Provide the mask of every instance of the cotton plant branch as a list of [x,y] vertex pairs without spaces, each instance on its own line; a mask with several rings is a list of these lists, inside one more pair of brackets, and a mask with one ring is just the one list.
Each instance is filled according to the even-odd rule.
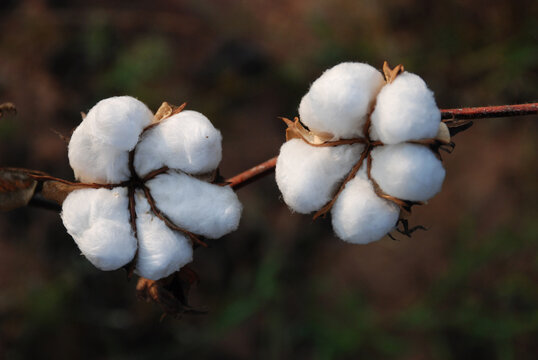
[[[17,168],[0,168],[0,210],[9,210],[20,207],[29,206],[57,211],[61,211],[61,205],[66,197],[71,191],[83,187],[91,187],[92,184],[82,184],[65,180],[48,175],[40,171]],[[137,293],[141,299],[159,304],[166,314],[179,315],[185,313],[202,313],[203,311],[192,308],[187,301],[187,297],[190,286],[198,281],[196,274],[186,266],[178,272],[173,274],[166,278],[155,281],[141,277],[138,282]],[[489,118],[518,116],[538,114],[538,103],[450,109],[441,110],[442,121],[447,125],[451,136],[467,129],[473,125],[473,120]],[[253,182],[273,172],[276,165],[277,155],[243,172],[222,181],[236,190]],[[0,104],[0,119],[7,114],[16,114],[16,107],[10,103]]]
[[[441,109],[441,115],[442,121],[446,124],[449,129],[451,137],[467,129],[473,125],[473,120],[481,119],[530,115],[534,115],[538,114],[538,103],[530,103],[528,104],[504,105],[497,106],[477,107],[446,109]],[[226,181],[230,183],[233,188],[238,189],[260,178],[273,172],[275,168],[278,155],[228,179]]]
[[[442,120],[448,127],[452,136],[471,127],[474,120],[488,118],[507,117],[538,114],[538,103],[523,104],[447,109],[441,109]],[[7,171],[11,174],[15,172],[19,174],[26,173],[30,175],[35,179],[44,181],[34,183],[35,187],[28,185],[27,191],[32,191],[32,196],[23,203],[31,206],[60,211],[60,206],[68,193],[80,185],[76,183],[49,176],[41,172],[33,170],[13,168],[2,168],[0,173],[7,177]],[[241,188],[273,172],[276,165],[277,155],[245,171],[223,180],[236,190]],[[0,116],[5,112],[12,113],[16,111],[12,103],[1,104]],[[7,194],[9,190],[6,186],[8,179],[0,177],[4,187],[0,187],[0,192]],[[6,201],[1,198],[0,209],[8,210],[7,206],[2,206]],[[22,182],[20,189],[24,188]]]
[[538,103],[530,103],[526,104],[506,105],[480,107],[458,108],[441,110],[441,115],[442,119],[479,119],[488,118],[507,117],[523,115],[532,115],[538,113]]

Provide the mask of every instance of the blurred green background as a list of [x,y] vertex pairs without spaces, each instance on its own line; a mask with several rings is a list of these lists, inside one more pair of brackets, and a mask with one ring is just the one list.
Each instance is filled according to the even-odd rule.
[[[203,279],[192,293],[192,304],[209,308],[209,315],[160,320],[160,309],[135,299],[134,281],[126,282],[124,271],[100,272],[84,259],[64,229],[57,213],[31,208],[0,214],[0,358],[5,359],[178,359],[535,359],[538,353],[538,271],[537,116],[476,121],[475,127],[457,136],[455,153],[444,157],[447,174],[443,190],[426,206],[415,209],[410,223],[427,225],[429,231],[395,241],[387,239],[365,246],[353,246],[334,238],[329,220],[313,221],[307,216],[290,213],[281,199],[272,175],[237,192],[245,207],[240,230],[196,251],[193,267]],[[80,114],[105,96],[129,94],[147,103],[154,111],[164,100],[206,113],[224,135],[221,173],[229,177],[277,154],[285,129],[276,116],[294,117],[301,97],[321,71],[342,61],[364,61],[380,68],[385,59],[420,75],[431,87],[441,108],[538,101],[538,2],[531,0],[445,1],[375,0],[169,1],[1,0],[0,5],[0,102],[13,101],[20,110],[16,118],[0,119],[0,166],[16,166],[42,170],[63,178],[72,178],[66,155],[66,145],[51,129],[67,134],[80,122]]]

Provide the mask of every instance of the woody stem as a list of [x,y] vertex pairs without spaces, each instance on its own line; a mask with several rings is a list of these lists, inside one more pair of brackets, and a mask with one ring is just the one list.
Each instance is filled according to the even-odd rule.
[[503,105],[498,106],[476,107],[465,108],[443,109],[441,111],[441,115],[442,119],[478,119],[502,117],[506,117],[527,115],[538,114],[538,103],[529,103],[527,104]]

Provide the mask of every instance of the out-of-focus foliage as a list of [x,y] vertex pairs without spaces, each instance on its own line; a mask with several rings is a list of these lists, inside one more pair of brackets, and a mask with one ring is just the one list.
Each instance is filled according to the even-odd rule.
[[[476,121],[475,127],[457,136],[455,153],[444,157],[448,175],[442,192],[425,208],[417,208],[409,221],[426,225],[430,230],[397,242],[386,240],[365,246],[346,245],[331,234],[330,222],[290,213],[281,200],[273,178],[268,177],[238,191],[245,210],[239,231],[196,251],[193,267],[203,279],[193,294],[192,305],[209,307],[209,315],[159,322],[159,310],[134,298],[134,282],[126,282],[124,272],[98,272],[78,252],[55,213],[31,208],[0,214],[0,357],[11,359],[36,358],[195,359],[305,358],[476,359],[532,359],[538,351],[538,266],[536,117]],[[105,96],[127,94],[137,97],[155,110],[162,101],[179,104],[187,100],[189,108],[205,113],[224,134],[222,173],[229,176],[275,155],[284,137],[284,128],[276,116],[295,117],[300,98],[321,71],[342,61],[364,61],[380,68],[384,59],[423,76],[442,108],[537,101],[538,65],[538,3],[534,1],[356,1],[352,0],[204,1],[103,1],[21,0],[0,2],[0,103],[10,101],[18,105],[18,117],[0,119],[0,165],[40,169],[64,178],[72,177],[67,161],[66,146],[50,129],[67,134],[79,123],[79,115]]]

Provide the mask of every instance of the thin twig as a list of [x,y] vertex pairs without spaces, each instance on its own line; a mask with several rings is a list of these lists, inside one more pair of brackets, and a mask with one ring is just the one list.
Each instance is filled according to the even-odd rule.
[[272,172],[276,166],[277,156],[272,158],[245,171],[230,178],[225,180],[233,189],[238,189]]
[[528,104],[504,105],[497,106],[477,107],[466,108],[444,109],[441,110],[441,115],[442,119],[478,119],[487,118],[506,117],[526,115],[538,114],[538,103],[530,103]]

